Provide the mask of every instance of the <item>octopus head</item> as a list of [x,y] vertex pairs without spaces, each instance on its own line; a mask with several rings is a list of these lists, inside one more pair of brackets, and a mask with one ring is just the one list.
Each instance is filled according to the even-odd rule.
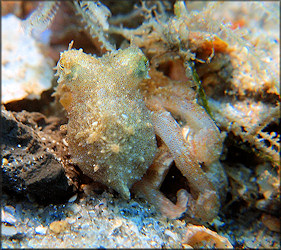
[[143,79],[147,79],[150,78],[148,74],[149,67],[149,63],[148,60],[140,49],[135,47],[130,47],[124,50],[119,50],[117,51],[112,55],[111,62],[112,67],[117,70],[123,74],[122,79],[124,79],[124,82],[127,82],[126,87],[128,87],[137,88],[139,84]]
[[60,60],[59,60],[56,68],[57,70],[57,75],[61,78],[68,78],[68,80],[71,80],[73,77],[74,68],[78,67],[77,66],[77,57],[78,59],[82,52],[82,49],[79,50],[73,49],[62,52],[60,55]]

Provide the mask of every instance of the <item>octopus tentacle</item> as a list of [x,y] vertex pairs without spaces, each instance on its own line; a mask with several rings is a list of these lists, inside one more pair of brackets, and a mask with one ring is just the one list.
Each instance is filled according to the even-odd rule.
[[182,189],[177,192],[177,203],[175,204],[172,202],[167,198],[158,190],[144,177],[142,180],[134,184],[133,188],[133,192],[139,196],[145,198],[150,203],[154,205],[158,208],[160,209],[161,214],[171,219],[176,219],[181,217],[187,209],[188,198],[188,194],[186,190]]
[[[173,114],[177,115],[188,124],[183,127],[183,133],[185,138],[187,142],[190,146],[191,153],[198,161],[203,162],[208,165],[217,160],[221,154],[223,140],[224,138],[224,134],[221,134],[218,128],[210,117],[203,108],[196,103],[191,101],[189,101],[173,96],[173,98],[169,98],[169,100],[162,98],[161,100],[157,98],[157,99],[165,109]],[[185,131],[190,131],[186,134]]]
[[187,191],[182,189],[177,192],[177,203],[175,204],[165,197],[159,190],[173,161],[173,158],[166,145],[162,144],[158,149],[153,163],[147,171],[142,180],[138,182],[133,186],[132,190],[137,196],[142,197],[149,201],[152,204],[159,208],[162,214],[167,217],[173,219],[180,218],[187,209],[188,195]]
[[161,186],[173,162],[173,157],[165,144],[162,144],[157,150],[157,152],[152,165],[149,168],[143,178],[145,178],[150,182],[154,189],[160,189]]
[[164,142],[168,147],[175,161],[177,167],[186,178],[189,183],[191,194],[189,197],[188,205],[190,209],[188,213],[191,217],[201,219],[205,221],[211,221],[218,213],[220,205],[219,198],[216,192],[216,190],[208,179],[206,175],[192,154],[188,145],[182,136],[181,129],[179,125],[168,111],[162,108],[160,103],[151,99],[147,103],[153,111],[152,120],[156,133]]

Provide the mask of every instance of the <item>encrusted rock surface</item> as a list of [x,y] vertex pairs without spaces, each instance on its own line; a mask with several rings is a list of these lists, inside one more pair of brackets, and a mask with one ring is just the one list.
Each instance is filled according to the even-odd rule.
[[31,99],[39,99],[42,92],[49,89],[51,86],[51,81],[53,77],[53,70],[52,72],[53,61],[49,58],[44,56],[40,47],[42,45],[29,35],[24,32],[21,26],[22,20],[13,15],[9,14],[2,18],[2,62],[2,89],[5,94],[2,97],[1,102],[5,104],[13,101],[20,100],[24,98]]
[[[3,182],[3,190],[12,193],[19,195],[29,195],[42,203],[61,202],[71,196],[71,187],[69,186],[62,162],[58,155],[63,153],[62,146],[55,140],[50,137],[52,129],[59,126],[57,119],[51,120],[47,120],[41,113],[31,113],[24,111],[18,113],[7,111],[3,108],[1,117],[2,133],[1,137],[2,145],[2,165],[1,169]],[[49,131],[48,134],[40,130]],[[56,134],[53,131],[53,136]],[[55,135],[59,138],[57,134]]]

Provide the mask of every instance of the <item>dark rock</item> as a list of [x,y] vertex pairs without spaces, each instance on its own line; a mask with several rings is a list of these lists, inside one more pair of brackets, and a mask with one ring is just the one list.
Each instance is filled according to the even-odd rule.
[[65,173],[65,158],[67,154],[67,148],[62,142],[62,137],[59,130],[60,125],[58,118],[47,119],[44,115],[35,112],[31,113],[24,111],[19,113],[7,111],[2,107],[1,126],[1,149],[3,158],[1,167],[3,191],[21,196],[26,196],[34,198],[40,203],[58,203],[66,201],[73,193],[72,188]]

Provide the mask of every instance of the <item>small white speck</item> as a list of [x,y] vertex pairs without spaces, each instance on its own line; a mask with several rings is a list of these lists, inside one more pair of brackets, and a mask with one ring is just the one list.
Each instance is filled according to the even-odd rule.
[[65,139],[64,137],[62,141],[65,146],[68,146],[68,144],[66,140]]
[[66,221],[70,224],[74,224],[76,222],[76,218],[70,218]]
[[39,226],[35,228],[35,230],[36,234],[45,235],[47,231],[47,227]]
[[74,202],[77,198],[77,194],[73,195],[68,201],[70,203]]
[[16,219],[13,215],[6,211],[5,212],[2,208],[1,212],[2,222],[4,222],[12,225],[16,223],[17,220]]
[[164,231],[165,234],[170,237],[176,242],[179,240],[177,235],[171,231],[167,229]]

